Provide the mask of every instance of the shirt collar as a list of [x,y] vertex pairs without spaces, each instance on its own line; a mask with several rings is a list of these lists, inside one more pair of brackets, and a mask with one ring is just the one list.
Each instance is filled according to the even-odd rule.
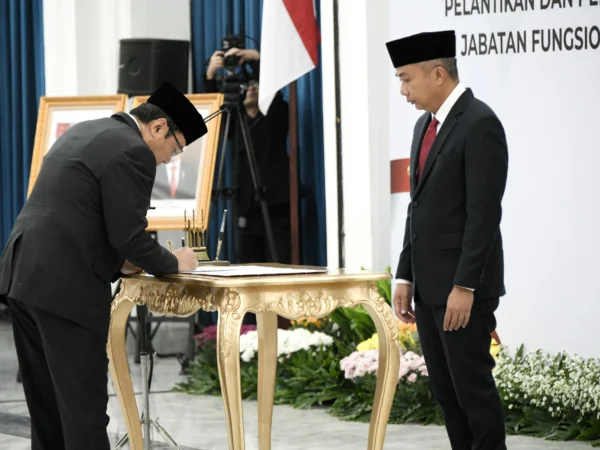
[[454,89],[446,99],[439,109],[436,114],[432,114],[432,117],[434,117],[438,120],[440,127],[446,119],[452,108],[460,97],[467,89],[459,82]]
[[127,113],[130,118],[132,118],[140,130],[141,132],[141,128],[139,123],[135,116],[134,116],[131,114]]

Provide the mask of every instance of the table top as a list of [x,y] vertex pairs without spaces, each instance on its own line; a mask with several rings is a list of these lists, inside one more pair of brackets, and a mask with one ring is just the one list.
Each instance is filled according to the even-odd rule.
[[222,288],[262,286],[267,285],[275,286],[290,285],[304,285],[330,283],[353,283],[351,282],[390,280],[392,275],[387,272],[376,272],[364,270],[357,270],[337,269],[320,267],[279,264],[236,264],[229,267],[256,266],[303,269],[320,269],[325,271],[316,273],[276,275],[244,276],[232,276],[228,277],[192,274],[175,274],[156,277],[143,273],[122,277],[128,278],[186,284],[198,284],[209,287]]

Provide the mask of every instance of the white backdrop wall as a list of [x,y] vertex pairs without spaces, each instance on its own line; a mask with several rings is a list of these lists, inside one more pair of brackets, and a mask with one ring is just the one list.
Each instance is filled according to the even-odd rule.
[[[566,350],[588,356],[600,356],[598,324],[600,315],[600,288],[598,284],[600,265],[600,179],[597,175],[600,158],[597,106],[600,101],[600,6],[597,0],[575,0],[570,8],[542,8],[557,3],[547,0],[508,1],[440,0],[391,0],[389,14],[389,39],[424,31],[455,29],[457,33],[458,63],[461,81],[473,89],[474,94],[493,108],[504,124],[509,144],[509,174],[502,226],[504,240],[507,295],[502,299],[497,315],[499,336],[511,348],[524,343],[528,349],[542,348],[550,352]],[[419,114],[399,95],[399,84],[390,66],[388,79],[390,120],[397,125],[389,129],[390,159],[407,158],[414,123]],[[391,261],[396,262],[399,254],[409,194],[394,194],[392,200]],[[480,13],[472,6],[487,4],[491,4],[492,11]],[[562,51],[554,41],[554,33],[562,39]],[[510,48],[509,33],[514,33],[514,47]],[[490,53],[492,38],[498,50]],[[527,5],[526,11],[520,8],[513,11],[515,5]],[[469,44],[464,55],[465,39]]]
[[336,167],[336,131],[333,38],[333,0],[321,0],[322,28],[324,127],[325,139],[328,263],[330,267],[338,267],[337,200],[337,170],[342,170],[343,176],[344,229],[345,239],[343,247],[346,267],[353,270],[363,268],[383,271],[390,263],[389,230],[390,177],[388,143],[389,124],[387,110],[388,98],[385,41],[388,35],[387,24],[389,0],[338,0],[339,40],[340,103],[342,154],[342,168]]
[[190,21],[190,4],[188,0],[169,0],[168,2],[157,0],[44,0],[44,36],[46,95],[51,96],[84,95],[107,95],[116,94],[118,88],[119,40],[127,38],[154,38],[191,40]]

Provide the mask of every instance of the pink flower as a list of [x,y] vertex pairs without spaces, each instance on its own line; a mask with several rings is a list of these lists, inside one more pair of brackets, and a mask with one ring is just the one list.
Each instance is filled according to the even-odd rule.
[[[203,332],[201,334],[195,335],[196,343],[198,347],[202,347],[206,343],[210,341],[216,341],[217,337],[217,331],[218,329],[216,325],[212,325],[204,328]],[[257,330],[255,325],[242,325],[241,328],[240,335],[244,335],[251,331]]]
[[[379,350],[356,351],[341,360],[340,367],[344,372],[345,378],[351,380],[371,374],[377,375],[379,360]],[[407,382],[414,383],[418,378],[418,376],[429,376],[425,362],[424,357],[413,352],[401,353],[400,367],[398,375],[399,380],[406,378]]]

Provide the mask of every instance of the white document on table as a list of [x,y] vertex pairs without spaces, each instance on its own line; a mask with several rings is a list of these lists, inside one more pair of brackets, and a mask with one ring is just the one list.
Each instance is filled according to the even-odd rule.
[[246,265],[241,266],[214,266],[210,267],[204,266],[199,266],[195,270],[180,272],[186,274],[225,277],[263,276],[272,275],[292,275],[303,274],[324,273],[328,271],[326,269],[278,267]]

